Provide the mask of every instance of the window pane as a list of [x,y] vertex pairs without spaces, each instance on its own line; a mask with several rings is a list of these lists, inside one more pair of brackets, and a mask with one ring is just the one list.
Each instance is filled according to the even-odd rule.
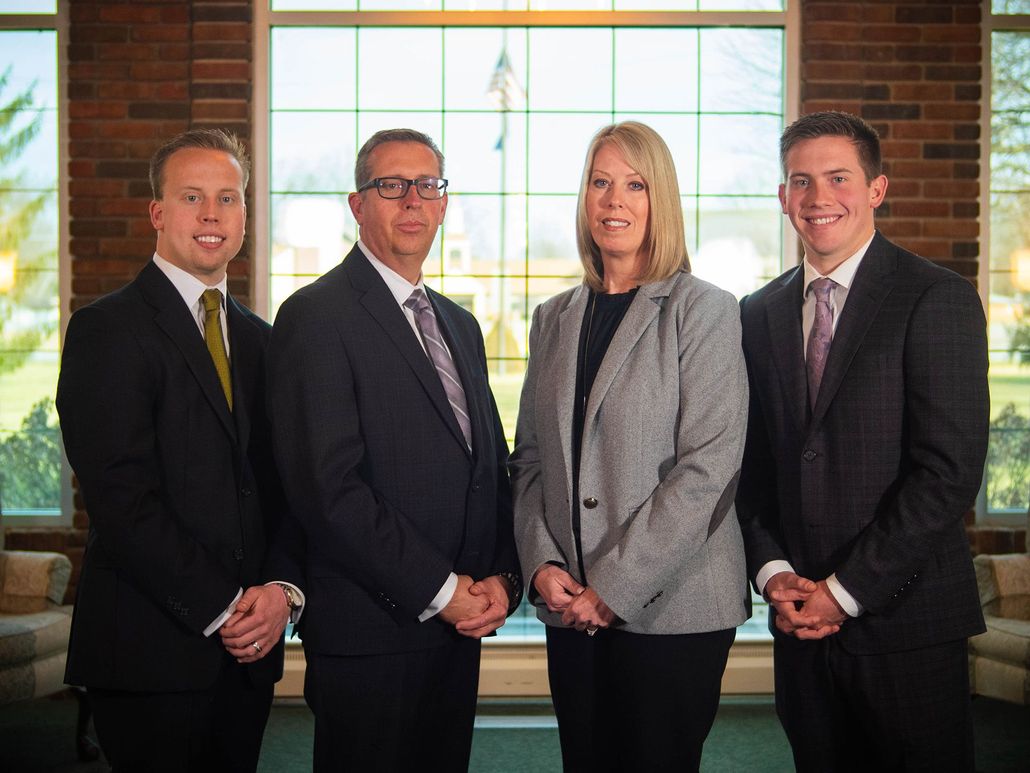
[[357,113],[304,112],[273,113],[271,125],[272,141],[276,151],[272,156],[271,173],[271,185],[274,192],[294,191],[347,192],[353,190],[353,168],[357,150],[355,136],[357,120]]
[[0,33],[0,110],[9,120],[0,123],[0,348],[0,486],[5,514],[46,509],[59,514],[61,494],[61,451],[53,400],[58,365],[59,325],[57,146],[56,32],[50,31],[5,31]]
[[367,28],[359,30],[358,41],[359,61],[372,66],[358,67],[358,108],[364,110],[438,110],[442,108],[442,34],[440,29],[396,28]]
[[610,111],[612,107],[612,57],[613,33],[611,29],[540,28],[529,31],[529,110],[594,111]]
[[56,0],[0,0],[0,13],[23,14],[56,14],[57,8],[57,4]]
[[1030,0],[992,0],[992,13],[997,14],[1009,14],[1013,15],[1030,14]]
[[[1025,88],[1030,76],[1030,32],[996,32],[992,34],[991,207],[988,311],[990,359],[991,415],[990,445],[987,463],[987,497],[989,510],[1026,512],[1030,498],[1030,171],[1030,99]],[[1006,13],[1025,13],[1030,8],[1027,4],[1007,3]]]
[[[698,107],[698,32],[692,29],[621,29],[615,31],[614,51],[619,64],[615,72],[614,107],[617,111],[697,112]],[[671,77],[655,77],[657,73],[669,73]]]
[[783,111],[782,79],[783,31],[776,29],[705,29],[700,32],[700,59],[703,64],[701,71],[700,98],[701,110],[708,112],[763,112],[778,114]]
[[521,110],[525,108],[527,76],[526,57],[526,30],[519,28],[502,29],[492,28],[450,28],[444,30],[445,110]]
[[270,102],[273,110],[301,109],[352,110],[356,108],[356,36],[354,28],[274,28],[271,35],[271,89]]

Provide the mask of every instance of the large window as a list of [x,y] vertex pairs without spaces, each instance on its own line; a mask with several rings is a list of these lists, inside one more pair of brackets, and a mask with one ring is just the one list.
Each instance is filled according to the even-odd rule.
[[56,2],[12,2],[0,0],[0,503],[9,524],[11,516],[60,516],[64,485],[60,440],[53,400],[59,357],[59,315],[58,76],[58,44]]
[[[588,140],[598,128],[614,121],[637,119],[657,128],[671,148],[677,167],[691,260],[696,273],[742,296],[781,272],[785,245],[778,200],[777,140],[785,122],[787,17],[782,2],[648,0],[513,2],[445,2],[429,13],[423,0],[383,0],[355,3],[274,0],[271,11],[259,15],[259,28],[268,32],[256,55],[269,69],[267,128],[268,178],[257,171],[259,206],[267,206],[269,233],[261,254],[269,255],[266,302],[271,316],[289,294],[336,265],[358,237],[346,198],[354,188],[353,165],[358,148],[377,129],[405,126],[425,131],[439,142],[445,156],[450,198],[446,220],[423,270],[427,282],[473,312],[483,328],[493,390],[511,442],[527,354],[529,324],[535,305],[582,280],[575,245],[576,195]],[[509,620],[505,635],[539,632],[531,613]],[[574,9],[557,16],[534,9]],[[673,12],[620,13],[623,9]]]
[[993,515],[1011,514],[1014,523],[1024,523],[1030,500],[1030,0],[994,0],[990,32],[991,67],[989,204],[990,208],[989,257],[987,280],[990,348],[991,438],[986,481],[987,509]]

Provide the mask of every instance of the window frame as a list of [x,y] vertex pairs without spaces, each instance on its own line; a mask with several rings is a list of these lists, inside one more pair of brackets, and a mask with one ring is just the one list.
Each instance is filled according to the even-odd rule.
[[[67,50],[69,23],[69,0],[58,0],[55,13],[0,14],[0,32],[24,30],[54,30],[57,38],[57,75],[58,175],[57,186],[59,351],[62,350],[69,317],[69,306],[72,295],[72,281],[68,211],[69,183],[67,166],[68,148]],[[72,470],[61,443],[61,500],[60,509],[28,514],[24,511],[5,508],[2,514],[4,527],[64,527],[72,524],[74,513],[74,497],[71,482]]]
[[[992,89],[993,67],[993,33],[1003,31],[1015,31],[1030,34],[1030,13],[1020,14],[997,14],[992,12],[991,5],[988,1],[981,27],[981,76],[982,80],[981,99],[980,213],[980,257],[977,280],[978,290],[986,315],[990,314],[991,252],[991,178],[993,94]],[[987,500],[988,469],[985,464],[982,484],[975,507],[976,520],[979,524],[1015,528],[1026,527],[1028,514],[1020,510],[1007,511],[989,510]]]

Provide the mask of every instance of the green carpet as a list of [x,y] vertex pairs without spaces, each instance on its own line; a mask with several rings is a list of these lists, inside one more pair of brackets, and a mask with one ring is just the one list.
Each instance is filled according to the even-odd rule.
[[[470,770],[474,773],[559,773],[560,759],[557,732],[549,703],[541,700],[491,701],[481,702],[474,737]],[[75,759],[73,732],[76,704],[72,698],[59,696],[0,707],[0,771],[7,773],[99,773],[108,769],[102,763],[78,764]],[[708,773],[775,773],[792,771],[789,747],[777,721],[770,696],[732,697],[724,698],[705,748],[702,770]],[[1030,707],[1019,707],[986,698],[976,698],[973,704],[976,730],[977,770],[983,773],[1025,773],[1030,767]],[[266,731],[260,766],[261,773],[286,773],[310,771],[313,719],[305,705],[275,705]]]

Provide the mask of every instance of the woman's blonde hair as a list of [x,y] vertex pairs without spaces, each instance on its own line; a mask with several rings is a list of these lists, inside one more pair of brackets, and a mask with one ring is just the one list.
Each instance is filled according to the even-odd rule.
[[603,145],[610,144],[620,152],[629,166],[643,178],[649,198],[649,220],[642,246],[648,254],[646,269],[639,279],[643,284],[668,278],[680,270],[690,271],[677,176],[671,153],[659,134],[647,125],[632,120],[603,127],[593,138],[587,152],[577,204],[577,247],[584,270],[584,281],[594,290],[603,291],[603,266],[599,248],[592,238],[586,206],[586,194],[590,183],[594,158]]

